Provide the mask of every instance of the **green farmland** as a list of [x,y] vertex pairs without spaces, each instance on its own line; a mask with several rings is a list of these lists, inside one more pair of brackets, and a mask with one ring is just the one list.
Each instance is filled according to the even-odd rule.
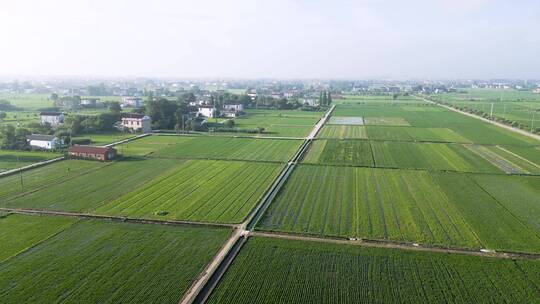
[[98,214],[118,215],[147,218],[187,220],[194,221],[233,223],[241,222],[258,201],[282,168],[280,164],[244,162],[190,160],[182,163],[166,174],[142,187],[138,190],[125,195],[96,210]]
[[[297,168],[260,223],[259,228],[265,230],[290,232],[320,236],[355,237],[374,239],[423,243],[440,246],[471,248],[482,248],[526,252],[540,252],[540,236],[535,226],[517,218],[516,214],[503,207],[494,199],[492,194],[486,192],[465,174],[447,173],[431,173],[420,171],[303,165]],[[539,193],[531,190],[521,194],[528,199],[521,204],[535,206],[534,196]],[[538,179],[532,176],[527,182],[538,187]]]
[[365,248],[354,246],[253,237],[249,240],[217,288],[210,297],[209,303],[225,303],[234,299],[235,303],[422,303],[428,304],[445,302],[456,303],[533,303],[538,301],[539,275],[538,270],[540,266],[539,261],[516,261],[467,256],[373,248]]
[[241,160],[287,162],[297,150],[302,142],[301,140],[276,139],[261,139],[222,137],[199,136],[164,136],[148,136],[116,147],[123,155],[146,156],[160,158],[187,158],[210,159]]
[[[57,170],[51,180],[46,180],[41,183],[36,182],[34,188],[26,188],[21,192],[8,191],[11,195],[3,198],[0,202],[0,207],[23,208],[81,212],[92,210],[124,194],[136,189],[149,180],[162,174],[168,170],[173,170],[178,161],[166,159],[133,159],[107,163],[78,161],[75,165],[76,173],[66,172],[61,164],[57,166]],[[25,175],[38,176],[49,179],[46,174],[40,172],[50,172],[50,168],[46,166],[23,173],[23,180]],[[17,184],[17,178],[13,176],[5,183]],[[89,163],[90,170],[80,169],[79,164],[85,167]],[[66,174],[74,176],[66,179]],[[0,183],[4,183],[4,179],[0,178]]]
[[[241,130],[253,130],[260,127],[265,129],[264,133],[260,136],[294,137],[303,137],[307,136],[324,112],[314,112],[294,110],[273,110],[251,109],[247,109],[246,114],[234,119],[235,123],[235,128],[239,130],[238,135],[242,135]],[[247,133],[246,135],[255,135],[253,134]]]
[[24,151],[4,150],[0,150],[0,172],[22,167],[35,163],[44,161],[62,156],[61,153],[48,152],[34,151]]
[[229,230],[210,228],[170,227],[159,225],[147,225],[120,223],[92,220],[82,220],[39,244],[0,263],[0,296],[3,303],[53,303],[60,302],[83,303],[117,303],[122,302],[145,303],[151,302],[168,303],[177,303],[192,282],[218,250],[229,234]]
[[11,214],[4,217],[0,217],[0,242],[2,246],[0,249],[0,265],[4,261],[18,254],[27,250],[40,243],[45,241],[61,231],[67,228],[77,221],[73,218],[61,217],[31,216],[27,216]]
[[325,139],[367,139],[366,127],[357,125],[330,125],[326,124],[328,125],[324,125],[317,137]]
[[536,94],[528,91],[520,91],[508,89],[473,89],[467,88],[459,92],[435,95],[432,97],[439,101],[466,108],[481,111],[488,114],[492,113],[492,104],[493,106],[493,115],[499,117],[507,119],[511,121],[515,121],[530,128],[534,126],[540,126],[540,115],[537,113],[540,109],[540,94]]

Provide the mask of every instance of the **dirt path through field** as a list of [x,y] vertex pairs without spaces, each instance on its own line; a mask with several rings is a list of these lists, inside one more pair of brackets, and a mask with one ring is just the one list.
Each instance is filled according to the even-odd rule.
[[509,259],[517,259],[540,260],[540,254],[535,254],[491,251],[485,250],[484,251],[459,248],[451,248],[433,247],[425,245],[387,241],[369,240],[349,240],[341,239],[323,238],[299,235],[279,233],[269,232],[251,232],[250,236],[274,238],[305,241],[328,243],[347,245],[352,245],[368,247],[385,248],[389,248],[405,250],[423,251],[430,252],[455,254],[459,254],[479,256]]

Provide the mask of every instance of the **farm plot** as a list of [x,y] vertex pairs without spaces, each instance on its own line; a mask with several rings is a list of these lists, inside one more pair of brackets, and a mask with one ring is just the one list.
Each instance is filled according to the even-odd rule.
[[246,111],[246,115],[236,118],[235,119],[235,129],[238,129],[238,134],[242,134],[242,130],[253,130],[259,127],[261,127],[265,129],[264,133],[259,135],[264,136],[300,137],[307,136],[324,112],[314,112],[291,110],[254,110],[248,109]]
[[10,214],[3,217],[0,216],[0,242],[2,245],[0,248],[0,264],[6,260],[20,253],[25,251],[39,243],[53,236],[78,221],[74,218],[60,217],[30,216]]
[[364,125],[364,119],[361,117],[346,117],[332,116],[327,123],[327,124],[334,125]]
[[358,237],[362,238],[412,242],[454,247],[499,249],[529,252],[540,252],[540,239],[530,227],[524,226],[511,214],[466,176],[462,174],[429,173],[425,171],[418,171],[322,166],[299,166],[291,176],[289,181],[270,207],[259,225],[259,229],[268,230],[301,233],[323,236]]
[[404,118],[400,117],[366,117],[365,122],[366,125],[375,125],[394,126],[410,126],[410,125]]
[[77,160],[63,160],[45,166],[22,172],[22,174],[11,175],[0,178],[0,205],[3,200],[14,195],[20,195],[27,192],[31,192],[50,185],[63,182],[76,177],[80,175],[85,174],[98,169],[108,164],[93,161]]
[[405,168],[418,169],[441,170],[468,172],[502,173],[503,172],[486,160],[458,144],[431,143],[395,142],[372,141],[371,144],[376,167]]
[[339,139],[367,139],[366,126],[338,125],[324,125],[317,136],[318,138]]
[[283,139],[260,139],[244,138],[222,137],[198,136],[150,136],[133,141],[117,149],[127,155],[144,156],[167,158],[185,158],[208,159],[248,160],[285,162],[289,160],[298,149],[302,142],[301,140]]
[[[540,236],[534,226],[516,216],[517,212],[513,209],[508,209],[504,205],[514,205],[516,209],[524,205],[530,204],[530,197],[534,192],[529,191],[520,195],[506,197],[506,201],[502,203],[496,199],[497,192],[489,193],[489,189],[484,180],[481,184],[481,179],[470,178],[468,174],[433,173],[432,175],[439,187],[460,211],[464,219],[473,230],[478,238],[486,248],[500,250],[540,253]],[[497,184],[506,190],[509,195],[514,194],[523,189],[530,188],[534,183],[517,187],[517,183],[523,183],[527,180],[514,179],[510,176],[501,175],[499,181],[507,181]],[[536,214],[534,209],[530,209],[531,216],[540,218],[540,214]],[[525,197],[529,200],[521,203],[517,201]],[[481,187],[482,183],[486,188]],[[509,178],[508,180],[502,178]]]
[[540,168],[536,164],[529,161],[515,154],[501,148],[493,146],[466,145],[467,148],[485,159],[505,172],[511,174],[540,174]]
[[436,142],[470,143],[471,141],[448,128],[430,128],[408,127],[371,126],[366,126],[369,139],[378,140],[407,141]]
[[540,146],[532,147],[507,146],[501,146],[498,148],[501,148],[517,155],[528,160],[528,161],[533,163],[537,165],[540,165]]
[[104,165],[94,162],[99,168],[73,177],[69,179],[59,179],[52,183],[48,183],[36,191],[28,190],[0,201],[1,207],[25,208],[80,212],[91,210],[123,194],[136,189],[146,182],[173,168],[180,161],[165,159],[124,160]]
[[522,222],[536,230],[537,235],[540,235],[540,177],[532,176],[511,176],[489,175],[480,175],[474,174],[469,176],[482,188],[492,196]]
[[366,248],[358,246],[330,244],[256,237],[251,237],[211,296],[208,303],[399,303],[438,303],[447,301],[453,303],[537,303],[539,283],[532,278],[540,265],[539,261],[517,261],[469,256],[375,248]]
[[371,150],[369,141],[351,140],[315,140],[312,143],[303,161],[307,163],[323,164],[344,165],[373,166],[373,156]]
[[36,151],[20,151],[4,150],[0,150],[0,172],[22,167],[35,163],[44,161],[62,156],[61,153],[46,152]]
[[243,162],[196,160],[191,160],[184,163],[160,178],[153,181],[138,190],[125,195],[95,211],[100,214],[132,216],[146,218],[187,220],[194,221],[234,223],[241,222],[258,201],[282,168],[280,164]]
[[173,227],[158,225],[146,225],[90,220],[83,220],[78,223],[40,244],[0,264],[0,296],[3,303],[56,303],[60,302],[79,303],[154,303],[177,303],[192,282],[216,253],[229,234],[230,230],[203,228]]
[[266,161],[274,161],[285,162],[289,160],[298,149],[302,142],[301,140],[278,139],[263,139],[216,137],[181,137],[178,143],[159,150],[152,154],[152,157],[191,158],[201,158],[239,160]]

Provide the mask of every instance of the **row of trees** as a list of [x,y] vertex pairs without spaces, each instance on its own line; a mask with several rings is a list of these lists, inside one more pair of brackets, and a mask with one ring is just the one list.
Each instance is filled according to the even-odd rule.
[[321,91],[323,92],[320,92],[319,103],[320,106],[327,106],[331,105],[332,101],[332,97],[330,92],[325,91]]

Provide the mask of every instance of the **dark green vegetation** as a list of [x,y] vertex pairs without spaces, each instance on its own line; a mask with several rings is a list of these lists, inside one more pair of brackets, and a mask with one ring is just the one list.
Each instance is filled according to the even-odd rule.
[[301,144],[301,140],[269,139],[235,138],[231,137],[189,136],[150,136],[116,147],[123,155],[133,155],[154,157],[161,158],[195,158],[218,159],[241,160],[272,161],[286,162],[293,156]]
[[241,222],[258,201],[282,168],[280,164],[248,162],[189,160],[177,165],[166,174],[150,182],[139,189],[129,193],[95,211],[100,214],[121,215],[135,217],[165,219],[177,219],[195,221],[235,223]]
[[91,220],[82,220],[69,228],[34,247],[20,254],[0,263],[0,297],[3,303],[53,303],[60,302],[83,303],[177,303],[192,282],[216,253],[230,232],[223,229],[176,227],[120,223]]
[[539,261],[515,261],[468,256],[349,246],[254,237],[249,240],[211,297],[208,303],[229,303],[234,299],[234,303],[438,303],[537,303],[540,284],[538,270],[540,266]]
[[10,214],[4,217],[0,217],[0,245],[0,264],[4,261],[14,256],[31,248],[39,243],[44,241],[70,226],[77,220],[73,218],[61,217],[31,216],[27,216]]
[[[502,175],[491,181],[493,187],[505,187],[507,197],[520,197],[520,215],[504,206],[486,189],[479,186],[475,181],[476,175],[469,176],[462,173],[430,173],[426,171],[302,165],[295,170],[259,225],[260,229],[310,234],[320,236],[334,236],[414,242],[442,246],[491,249],[540,253],[540,234],[534,222],[523,218],[525,210],[535,211],[540,187],[540,179],[536,177],[523,177],[519,180]],[[522,186],[527,192],[515,187],[506,188],[509,181]]]

